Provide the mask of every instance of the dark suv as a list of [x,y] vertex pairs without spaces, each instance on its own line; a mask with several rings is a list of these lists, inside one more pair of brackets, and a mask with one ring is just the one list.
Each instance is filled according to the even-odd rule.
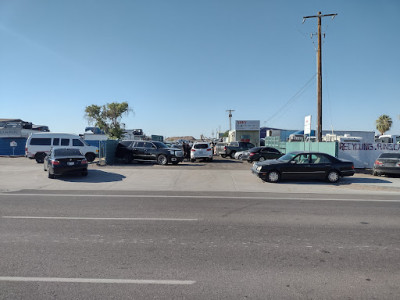
[[117,147],[115,156],[120,159],[123,159],[126,163],[130,163],[134,160],[139,161],[155,161],[161,165],[165,165],[169,163],[176,164],[183,161],[183,151],[180,149],[172,148],[168,148],[164,143],[156,141],[121,141]]

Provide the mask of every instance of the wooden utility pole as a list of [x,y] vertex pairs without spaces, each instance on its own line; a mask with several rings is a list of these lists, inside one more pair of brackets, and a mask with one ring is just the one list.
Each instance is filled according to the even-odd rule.
[[231,119],[232,117],[232,112],[236,111],[235,110],[229,109],[225,111],[229,112],[229,131],[233,130],[232,129]]
[[303,17],[303,24],[306,18],[318,18],[318,39],[317,62],[317,106],[318,104],[317,113],[317,138],[318,142],[322,142],[322,54],[321,31],[321,18],[324,17],[331,16],[333,20],[333,18],[338,14],[328,14],[322,15],[321,12],[318,12],[318,15],[313,16],[309,16]]

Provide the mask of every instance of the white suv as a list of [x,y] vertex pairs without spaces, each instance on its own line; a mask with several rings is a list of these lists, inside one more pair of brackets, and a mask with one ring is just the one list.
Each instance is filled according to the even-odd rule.
[[190,153],[191,161],[194,162],[195,162],[196,159],[204,159],[210,161],[214,160],[213,159],[213,152],[209,143],[205,142],[195,142],[192,147]]

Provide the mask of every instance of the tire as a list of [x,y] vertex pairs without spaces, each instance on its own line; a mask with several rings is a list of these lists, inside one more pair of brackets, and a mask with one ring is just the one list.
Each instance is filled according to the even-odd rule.
[[236,151],[232,151],[230,154],[230,158],[234,159],[234,158]]
[[42,152],[40,153],[36,153],[35,158],[36,162],[39,163],[44,163],[44,159],[46,156],[46,154]]
[[340,176],[338,172],[334,170],[332,170],[328,172],[327,177],[328,182],[333,183],[337,183],[340,178]]
[[210,159],[209,157],[209,162],[212,162],[213,161],[213,157],[211,157]]
[[261,162],[265,160],[265,158],[261,156],[260,155],[259,161]]
[[195,163],[195,159],[194,159],[189,160],[193,163],[194,161]]
[[278,172],[279,171],[274,170],[270,171],[267,175],[267,181],[271,183],[277,183],[280,179],[280,173]]
[[168,164],[168,160],[167,158],[164,154],[160,154],[157,158],[157,163],[160,165],[166,165]]
[[374,170],[372,174],[374,176],[379,176],[380,174],[376,171]]
[[88,171],[86,170],[87,171],[83,171],[82,170],[81,175],[85,177],[86,176],[88,175]]
[[85,156],[88,162],[92,162],[94,161],[96,157],[94,153],[86,153]]
[[224,154],[221,154],[221,155],[222,158],[226,158],[228,156]]

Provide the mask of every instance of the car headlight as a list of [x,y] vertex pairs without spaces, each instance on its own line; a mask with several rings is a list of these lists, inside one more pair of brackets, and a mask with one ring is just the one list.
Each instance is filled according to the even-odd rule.
[[263,166],[258,166],[256,170],[259,172],[261,171],[262,167]]
[[173,150],[169,150],[169,153],[172,155],[176,154],[175,153],[175,151]]

